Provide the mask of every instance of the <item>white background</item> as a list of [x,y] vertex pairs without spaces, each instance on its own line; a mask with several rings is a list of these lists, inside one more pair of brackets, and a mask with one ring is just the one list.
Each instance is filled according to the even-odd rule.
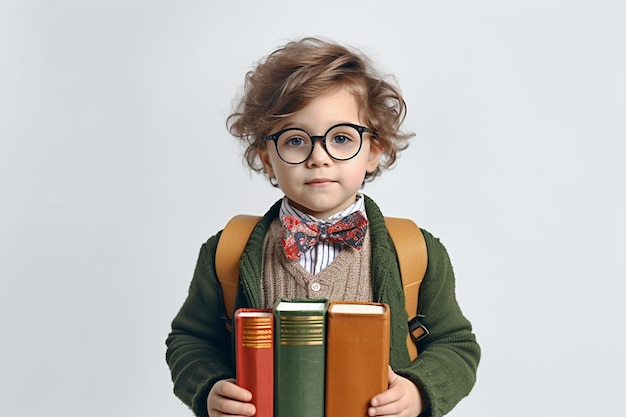
[[324,36],[362,49],[385,71],[396,75],[409,107],[406,128],[418,134],[395,168],[364,189],[388,215],[409,217],[444,240],[456,268],[458,299],[473,325],[484,352],[475,389],[450,415],[487,417],[620,415],[626,368],[623,316],[626,272],[626,172],[624,165],[626,98],[626,8],[621,1],[320,1],[187,1],[114,0],[1,1],[0,12],[0,416],[34,416],[191,416],[174,396],[164,356],[170,322],[185,298],[200,245],[235,213],[262,213],[281,195],[243,167],[238,147],[225,129],[225,119],[247,71],[261,58],[288,40],[307,35]]

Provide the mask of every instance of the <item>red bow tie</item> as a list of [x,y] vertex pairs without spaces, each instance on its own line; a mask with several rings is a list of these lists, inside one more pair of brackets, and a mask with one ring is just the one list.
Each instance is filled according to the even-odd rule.
[[287,259],[292,260],[298,259],[301,255],[317,244],[321,240],[353,247],[360,251],[367,229],[368,221],[360,211],[356,211],[334,223],[330,224],[315,222],[304,222],[298,218],[288,215],[283,218],[283,235],[282,240],[283,246]]

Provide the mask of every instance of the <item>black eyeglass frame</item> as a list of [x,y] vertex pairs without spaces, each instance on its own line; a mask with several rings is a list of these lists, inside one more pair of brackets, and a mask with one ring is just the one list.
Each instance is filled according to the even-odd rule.
[[[362,148],[363,140],[363,133],[373,133],[370,129],[364,126],[350,123],[339,123],[328,128],[324,135],[311,135],[309,132],[302,128],[292,127],[286,128],[265,137],[265,141],[273,141],[278,155],[282,161],[290,165],[298,165],[307,161],[311,156],[314,150],[315,142],[316,140],[320,140],[326,153],[333,159],[339,161],[346,161],[352,159],[357,156]],[[337,158],[328,151],[326,144],[326,137],[329,132],[334,129],[342,126],[347,126],[355,129],[359,133],[360,141],[359,146],[354,155],[348,158]],[[304,132],[311,140],[311,148],[309,154],[300,162],[291,162],[287,161],[283,158],[278,150],[278,139],[283,133],[291,130]]]

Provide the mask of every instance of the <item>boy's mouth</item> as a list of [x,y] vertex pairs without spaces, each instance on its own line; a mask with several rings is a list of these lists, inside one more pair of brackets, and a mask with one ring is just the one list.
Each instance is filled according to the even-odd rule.
[[332,180],[327,178],[315,178],[305,183],[308,185],[319,186],[329,184],[334,182],[336,182]]

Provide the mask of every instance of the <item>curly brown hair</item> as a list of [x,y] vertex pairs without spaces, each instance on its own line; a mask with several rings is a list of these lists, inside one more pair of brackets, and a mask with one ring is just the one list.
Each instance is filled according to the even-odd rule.
[[385,76],[376,71],[368,58],[360,52],[326,40],[309,37],[287,43],[260,61],[255,69],[246,74],[243,94],[234,112],[227,119],[227,127],[231,134],[240,140],[245,148],[244,159],[252,171],[263,172],[263,167],[258,157],[258,151],[266,147],[265,138],[276,123],[303,108],[315,98],[323,94],[339,88],[348,88],[355,96],[360,108],[360,117],[373,132],[372,145],[383,151],[381,161],[375,171],[366,174],[365,181],[371,181],[384,169],[389,168],[395,163],[398,153],[408,147],[408,141],[414,134],[401,132],[400,127],[406,116],[406,104],[398,87]]

